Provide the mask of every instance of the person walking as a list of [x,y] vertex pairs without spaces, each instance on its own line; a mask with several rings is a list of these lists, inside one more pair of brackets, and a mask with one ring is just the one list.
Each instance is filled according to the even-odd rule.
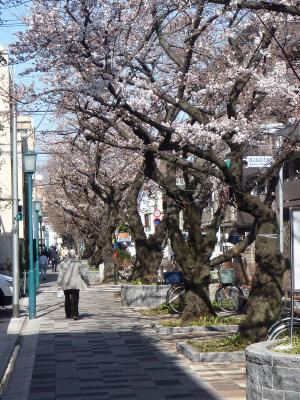
[[65,300],[65,311],[66,319],[72,319],[76,320],[79,316],[79,295],[80,289],[84,289],[88,283],[88,277],[87,272],[80,261],[76,257],[76,253],[74,249],[70,249],[69,252],[69,257],[59,264],[58,269],[58,280],[57,278],[58,289],[64,290]]
[[57,268],[59,256],[58,252],[55,246],[54,246],[51,248],[50,255],[52,263],[51,266],[52,264],[52,272],[57,272]]
[[42,277],[42,280],[46,280],[46,274],[48,263],[48,258],[44,252],[40,255],[39,260],[39,266]]

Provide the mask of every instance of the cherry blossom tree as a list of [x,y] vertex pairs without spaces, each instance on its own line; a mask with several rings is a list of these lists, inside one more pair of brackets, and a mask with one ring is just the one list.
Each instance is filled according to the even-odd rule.
[[[71,232],[76,243],[79,235],[84,241],[86,249],[92,264],[99,264],[102,260],[102,254],[103,236],[101,230],[102,222],[101,220],[103,204],[95,193],[92,192],[88,185],[82,185],[82,177],[79,171],[73,166],[78,166],[78,161],[74,153],[70,158],[70,150],[72,147],[69,142],[64,144],[60,142],[59,151],[54,152],[43,169],[44,175],[51,184],[46,188],[47,202],[47,210],[49,221],[59,233]],[[69,221],[67,226],[62,227],[62,221]]]
[[[291,65],[283,55],[284,45],[282,38],[287,25],[299,22],[300,9],[296,2],[261,2],[220,0],[206,1],[183,1],[169,0],[161,4],[155,0],[144,2],[134,0],[126,2],[120,1],[55,1],[35,0],[33,4],[32,13],[28,20],[28,31],[21,35],[15,50],[21,60],[36,56],[35,70],[44,73],[45,91],[34,95],[58,108],[58,116],[67,112],[76,114],[82,135],[89,141],[100,142],[136,153],[145,160],[145,175],[165,188],[169,197],[169,214],[174,215],[174,203],[178,210],[178,199],[185,194],[174,186],[174,176],[180,171],[185,174],[187,182],[200,184],[200,193],[205,189],[207,176],[229,188],[235,207],[254,216],[253,230],[243,243],[237,246],[228,255],[209,261],[210,246],[201,246],[201,253],[207,262],[193,263],[192,279],[186,279],[187,301],[202,293],[202,305],[188,314],[199,313],[206,302],[209,267],[239,252],[254,239],[257,232],[277,234],[278,230],[275,212],[271,207],[277,182],[276,175],[283,161],[296,150],[294,130],[299,113],[299,82]],[[243,334],[260,339],[264,336],[269,325],[279,314],[282,290],[282,275],[288,266],[273,242],[262,235],[257,244],[256,260],[258,265],[248,306],[248,320],[243,329]],[[279,122],[292,126],[273,162],[259,173],[246,178],[243,173],[243,158],[245,154],[258,153],[265,138],[262,133],[264,125]],[[267,186],[267,196],[262,200],[252,193],[261,183]],[[157,166],[157,160],[168,165],[167,182]],[[174,242],[181,235],[177,232],[171,236],[179,254],[180,246]],[[286,112],[278,113],[278,103]],[[211,235],[215,238],[216,223]],[[230,159],[229,169],[224,159]],[[173,185],[168,184],[173,176]]]
[[[59,144],[59,153],[52,157],[48,163],[46,170],[56,180],[56,190],[49,192],[50,203],[57,206],[71,217],[73,222],[85,238],[88,246],[87,252],[90,256],[91,260],[96,264],[103,260],[107,270],[111,264],[113,273],[113,257],[112,238],[120,222],[124,221],[129,225],[136,247],[136,261],[133,273],[133,278],[140,278],[146,283],[152,283],[157,281],[157,272],[162,257],[161,250],[163,241],[166,235],[163,222],[153,235],[146,236],[141,218],[138,211],[139,207],[138,201],[139,195],[145,180],[143,170],[139,168],[139,158],[132,159],[131,153],[125,154],[116,149],[98,143],[94,145],[78,139],[73,142],[69,139]],[[133,164],[137,171],[133,171]]]

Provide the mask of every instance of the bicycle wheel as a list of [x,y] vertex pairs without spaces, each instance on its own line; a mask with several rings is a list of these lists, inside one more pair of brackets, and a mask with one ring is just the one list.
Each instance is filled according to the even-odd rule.
[[[269,330],[268,333],[268,339],[269,341],[282,339],[288,338],[290,336],[291,328],[291,319],[289,318],[285,318],[285,319],[278,321],[274,324],[272,326]],[[295,317],[293,327],[293,337],[296,337],[300,339],[300,319]]]
[[129,281],[128,280],[128,279],[124,273],[124,272],[117,269],[115,270],[116,276],[118,281],[125,282]]
[[169,305],[174,313],[180,313],[182,312],[184,307],[185,291],[183,286],[176,286],[170,288],[167,294],[166,299],[167,304]]
[[217,289],[216,294],[216,299],[217,303],[221,310],[228,312],[236,312],[240,309],[241,299],[242,294],[240,289],[238,287],[234,286],[227,286],[225,287],[221,287]]

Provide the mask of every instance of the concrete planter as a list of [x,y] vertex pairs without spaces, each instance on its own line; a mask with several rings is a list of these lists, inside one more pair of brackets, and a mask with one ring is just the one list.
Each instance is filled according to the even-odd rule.
[[100,284],[100,276],[99,271],[88,271],[88,277],[89,285],[91,285],[91,286]]
[[229,362],[241,362],[245,360],[245,356],[244,351],[228,352],[199,352],[185,342],[178,342],[176,345],[177,351],[184,355],[185,357],[194,362],[216,362],[220,363]]
[[100,264],[99,267],[100,268],[96,271],[88,271],[88,275],[89,285],[98,285],[103,282],[104,278],[104,264]]
[[167,292],[171,285],[121,285],[121,297],[122,305],[133,307],[155,307],[165,303],[166,299]]
[[247,400],[289,400],[300,399],[300,356],[296,355],[291,355],[272,351],[272,347],[277,344],[276,342],[263,342],[254,344],[247,347],[246,352],[247,384]]
[[208,333],[217,332],[232,333],[236,333],[238,330],[239,326],[237,325],[229,325],[207,326],[197,326],[175,327],[164,327],[156,323],[152,322],[151,321],[150,326],[150,327],[160,334],[164,334],[187,333]]

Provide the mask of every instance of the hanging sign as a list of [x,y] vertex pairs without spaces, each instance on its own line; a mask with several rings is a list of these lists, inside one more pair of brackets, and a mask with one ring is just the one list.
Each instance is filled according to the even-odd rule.
[[273,157],[271,156],[248,156],[244,159],[247,163],[246,167],[257,167],[255,168],[269,167],[273,159]]

